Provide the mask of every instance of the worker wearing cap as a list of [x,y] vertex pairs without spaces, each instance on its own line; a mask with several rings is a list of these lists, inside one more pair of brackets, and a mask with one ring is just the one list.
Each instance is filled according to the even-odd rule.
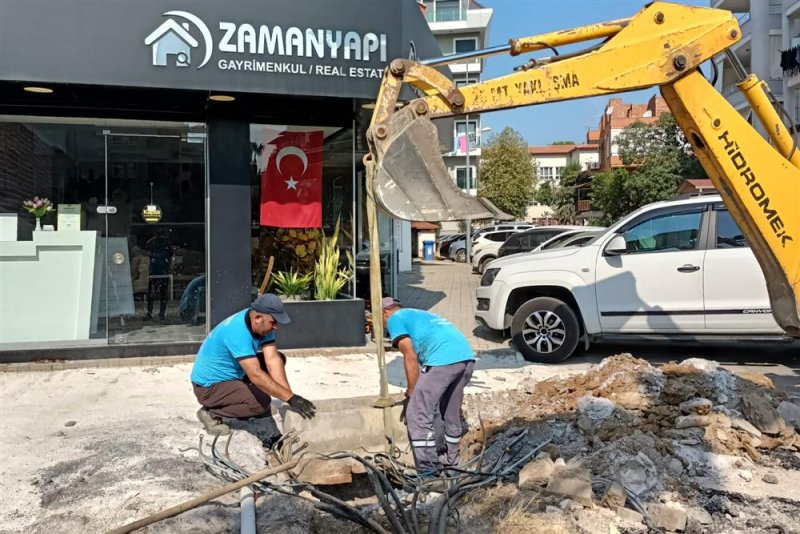
[[440,316],[426,311],[401,307],[400,302],[388,296],[382,300],[384,323],[394,344],[403,353],[405,374],[408,382],[406,420],[410,443],[418,472],[424,476],[439,474],[444,466],[437,453],[434,420],[438,409],[444,422],[444,438],[446,449],[447,466],[457,466],[462,433],[461,410],[464,389],[471,377],[474,366],[474,354],[465,336],[448,321]]
[[249,307],[230,316],[215,327],[201,345],[192,369],[191,378],[195,395],[202,406],[197,413],[198,418],[210,433],[225,434],[230,431],[220,417],[243,418],[271,416],[271,396],[286,402],[304,418],[313,418],[316,408],[311,402],[294,393],[288,382],[285,370],[285,358],[275,347],[275,332],[278,324],[285,325],[291,322],[280,299],[275,294],[262,294]]

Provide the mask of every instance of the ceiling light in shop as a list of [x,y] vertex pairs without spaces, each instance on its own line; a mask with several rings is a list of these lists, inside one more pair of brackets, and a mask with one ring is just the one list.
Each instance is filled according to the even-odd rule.
[[230,102],[235,100],[235,97],[230,95],[218,94],[214,94],[209,96],[209,99],[214,101],[225,102]]
[[36,86],[29,86],[22,88],[27,92],[43,94],[48,94],[53,93],[53,90],[49,88]]

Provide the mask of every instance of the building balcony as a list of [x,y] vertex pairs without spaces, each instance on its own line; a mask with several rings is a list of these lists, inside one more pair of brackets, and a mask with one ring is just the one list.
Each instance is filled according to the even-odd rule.
[[428,0],[424,2],[426,7],[425,15],[426,19],[429,23],[444,22],[463,21],[467,20],[469,0]]
[[434,34],[457,32],[470,29],[477,30],[483,30],[488,27],[492,14],[492,9],[488,8],[480,9],[467,9],[468,0],[426,0],[425,16],[431,29]]
[[796,46],[785,50],[781,50],[781,68],[785,77],[791,77],[800,73],[800,46]]
[[577,212],[579,213],[583,213],[588,212],[592,210],[592,202],[589,200],[578,200],[577,203]]
[[711,7],[718,9],[722,9],[737,13],[749,12],[751,0],[716,0],[712,2]]
[[452,74],[473,74],[478,75],[482,73],[482,64],[479,59],[473,62],[464,62],[453,64],[448,65]]

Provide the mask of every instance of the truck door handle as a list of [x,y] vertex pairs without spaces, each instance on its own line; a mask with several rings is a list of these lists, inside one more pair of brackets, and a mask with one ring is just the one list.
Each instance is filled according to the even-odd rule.
[[677,268],[678,273],[679,272],[686,272],[684,273],[695,272],[701,269],[699,266],[687,264]]

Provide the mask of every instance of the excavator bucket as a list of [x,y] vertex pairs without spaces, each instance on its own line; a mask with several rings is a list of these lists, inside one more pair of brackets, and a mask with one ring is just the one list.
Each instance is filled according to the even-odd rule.
[[457,188],[445,165],[440,151],[437,129],[428,117],[412,112],[413,106],[407,106],[390,116],[386,123],[379,125],[373,133],[373,152],[377,162],[376,201],[383,210],[394,217],[406,220],[436,222],[440,221],[494,219],[509,220],[513,218],[501,211],[488,200],[467,195]]

